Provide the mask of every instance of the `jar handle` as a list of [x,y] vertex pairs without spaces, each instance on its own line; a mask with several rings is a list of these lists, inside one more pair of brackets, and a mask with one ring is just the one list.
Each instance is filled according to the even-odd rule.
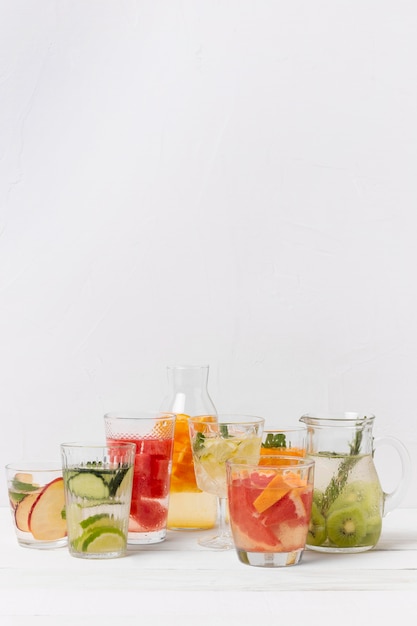
[[383,517],[384,517],[398,506],[403,499],[407,491],[411,481],[412,471],[411,459],[408,451],[405,445],[399,440],[391,436],[382,436],[374,439],[373,443],[374,451],[379,447],[386,445],[394,447],[396,450],[400,459],[401,465],[401,475],[397,485],[394,490],[389,493],[384,493]]

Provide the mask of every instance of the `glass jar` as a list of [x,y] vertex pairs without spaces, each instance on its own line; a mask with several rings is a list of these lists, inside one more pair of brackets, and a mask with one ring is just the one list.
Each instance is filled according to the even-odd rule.
[[208,384],[209,366],[167,366],[169,389],[160,409],[177,415],[175,430],[170,493],[168,515],[168,528],[185,530],[208,529],[215,527],[217,516],[217,497],[202,491],[197,487],[194,470],[194,465],[189,433],[188,421],[190,416],[209,415],[217,415],[216,409],[208,393]]

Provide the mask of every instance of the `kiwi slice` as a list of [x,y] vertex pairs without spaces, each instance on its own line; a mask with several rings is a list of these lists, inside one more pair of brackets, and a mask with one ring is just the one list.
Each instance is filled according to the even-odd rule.
[[313,492],[313,502],[315,502],[319,510],[321,510],[323,503],[324,497],[324,493],[320,490],[315,488]]
[[364,514],[373,516],[379,514],[382,500],[382,491],[378,482],[368,482],[359,480],[346,485],[339,497],[333,502],[329,509],[329,515],[333,512],[356,504],[360,507]]
[[380,538],[382,527],[382,519],[381,515],[375,515],[367,519],[366,524],[366,535],[362,541],[362,545],[367,546],[375,546]]
[[367,532],[366,518],[359,505],[355,504],[341,509],[335,510],[327,517],[327,532],[329,540],[338,547],[343,548],[347,548],[360,545]]
[[313,546],[318,546],[323,544],[327,537],[326,527],[326,523],[325,519],[315,501],[313,501],[307,539],[306,543]]

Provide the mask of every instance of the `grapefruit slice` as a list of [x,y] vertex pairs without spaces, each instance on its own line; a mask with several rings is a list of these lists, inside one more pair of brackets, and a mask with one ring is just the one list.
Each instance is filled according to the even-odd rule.
[[64,485],[63,478],[61,477],[48,483],[37,497],[30,511],[28,521],[29,529],[33,536],[37,540],[52,541],[66,536],[67,532],[66,521],[62,516],[62,512],[65,508]]
[[248,519],[249,525],[245,529],[232,523],[232,532],[235,545],[237,549],[244,550],[250,552],[281,552],[281,545],[280,541],[275,534],[258,523],[251,523]]

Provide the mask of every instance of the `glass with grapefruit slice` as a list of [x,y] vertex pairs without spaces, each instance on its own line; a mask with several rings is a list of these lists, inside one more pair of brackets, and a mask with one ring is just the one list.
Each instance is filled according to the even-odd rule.
[[228,488],[229,518],[234,544],[239,560],[245,564],[261,567],[281,567],[298,564],[305,548],[311,514],[314,474],[314,461],[296,456],[262,455],[257,464],[248,464],[237,458],[226,461]]

